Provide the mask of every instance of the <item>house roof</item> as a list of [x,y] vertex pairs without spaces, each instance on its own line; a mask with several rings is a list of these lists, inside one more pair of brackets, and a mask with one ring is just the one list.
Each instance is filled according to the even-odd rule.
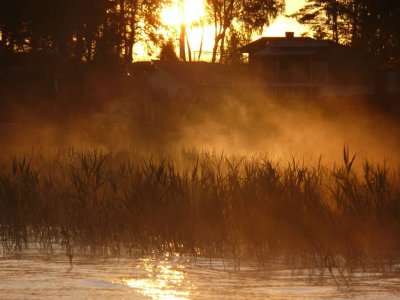
[[240,48],[241,53],[246,53],[253,54],[265,48],[271,44],[273,42],[289,42],[291,43],[296,42],[315,41],[314,39],[307,37],[289,37],[291,38],[285,37],[263,37],[246,45]]
[[138,75],[142,75],[147,72],[152,72],[150,71],[154,70],[154,66],[152,62],[150,61],[141,61],[137,62],[134,62],[130,65],[128,67],[129,74],[133,76]]
[[253,53],[253,55],[258,56],[293,56],[298,55],[302,56],[315,55],[320,53],[327,49],[331,44],[331,42],[327,41],[311,40],[302,40],[286,41],[288,40],[280,41],[272,41],[263,49],[257,52]]
[[321,54],[329,48],[335,48],[353,52],[354,53],[363,56],[367,59],[374,61],[372,57],[366,53],[356,49],[327,40],[318,40],[307,37],[263,37],[239,49],[243,53],[249,53],[250,55],[259,56],[309,56]]
[[219,64],[215,64],[204,62],[194,62],[166,61],[154,61],[156,68],[160,68],[167,72],[171,74],[180,80],[190,85],[195,86],[222,86],[231,85],[234,80],[233,74],[229,67]]

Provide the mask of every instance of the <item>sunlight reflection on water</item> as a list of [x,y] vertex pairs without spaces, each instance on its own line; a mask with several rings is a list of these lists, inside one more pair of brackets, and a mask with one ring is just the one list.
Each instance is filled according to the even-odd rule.
[[351,288],[338,289],[330,277],[324,277],[321,282],[317,273],[310,282],[308,270],[294,270],[278,268],[261,271],[251,262],[242,262],[241,272],[234,272],[233,262],[228,260],[197,258],[195,262],[191,257],[172,255],[163,255],[148,257],[124,258],[105,258],[88,255],[77,255],[74,259],[74,265],[71,270],[65,254],[45,254],[33,251],[18,258],[12,257],[0,257],[0,299],[128,299],[151,299],[155,300],[178,299],[244,299],[337,299],[400,299],[400,273],[394,273],[385,275],[378,273],[367,274],[354,277]]
[[121,281],[130,287],[139,291],[142,295],[150,297],[153,299],[172,300],[186,300],[190,299],[190,291],[191,287],[188,287],[185,279],[184,272],[180,269],[184,269],[184,266],[180,265],[174,267],[168,264],[168,260],[162,261],[157,261],[150,259],[144,259],[145,262],[144,267],[147,273],[148,278],[144,279],[136,278],[128,279],[124,279]]

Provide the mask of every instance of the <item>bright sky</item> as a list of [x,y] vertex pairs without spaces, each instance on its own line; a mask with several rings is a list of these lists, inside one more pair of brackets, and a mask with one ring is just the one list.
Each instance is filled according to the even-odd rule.
[[[171,30],[163,33],[167,38],[170,37],[176,40],[179,36],[179,26],[182,21],[187,24],[186,28],[189,42],[194,60],[197,60],[202,34],[204,35],[203,42],[203,50],[201,60],[208,60],[210,57],[210,52],[213,46],[214,36],[214,27],[210,25],[204,26],[204,29],[200,24],[201,20],[205,13],[203,5],[203,0],[185,0],[183,7],[178,4],[180,0],[174,0],[174,4],[164,9],[161,15],[163,23],[168,26]],[[262,36],[284,36],[286,31],[291,31],[295,32],[295,36],[300,36],[303,32],[307,31],[307,27],[301,25],[294,19],[288,18],[284,16],[279,16],[269,27],[264,30]],[[157,59],[157,54],[149,56],[143,45],[136,45],[134,52],[136,55],[135,60]],[[304,4],[306,0],[286,0],[286,14],[290,14],[301,8]]]
[[[307,27],[300,24],[293,18],[287,18],[284,16],[279,16],[269,27],[264,30],[263,36],[284,36],[286,31],[291,31],[295,32],[295,36],[300,36],[304,32],[308,31]],[[305,5],[305,0],[286,0],[286,14],[289,15],[295,12]]]

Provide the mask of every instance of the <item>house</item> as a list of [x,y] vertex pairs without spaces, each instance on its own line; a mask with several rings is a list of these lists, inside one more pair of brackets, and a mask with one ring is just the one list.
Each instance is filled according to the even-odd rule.
[[172,115],[184,114],[196,108],[211,109],[216,102],[217,98],[228,92],[233,83],[231,74],[226,66],[201,62],[163,61],[156,61],[149,62],[138,62],[129,67],[128,73],[133,82],[140,83],[139,87],[136,83],[135,92],[136,98],[135,107],[131,109],[136,111],[136,118],[142,122],[151,123],[163,123],[165,118]]
[[338,96],[371,95],[375,94],[375,89],[378,67],[373,58],[357,50],[330,41],[318,40],[306,37],[295,37],[293,33],[288,32],[285,37],[263,37],[241,48],[241,52],[249,54],[249,63],[250,69],[256,76],[258,84],[275,95],[288,96],[310,95],[317,96]]
[[215,64],[204,62],[159,61],[153,61],[153,72],[149,72],[146,76],[149,84],[153,90],[157,90],[163,93],[170,99],[188,99],[192,100],[199,99],[203,102],[217,98],[227,94],[231,91],[237,80],[235,73],[232,69],[227,66],[220,64]]
[[140,101],[137,104],[143,120],[150,120],[151,123],[160,122],[168,116],[178,115],[182,118],[193,112],[214,112],[219,108],[224,106],[220,104],[225,100],[236,100],[242,94],[246,93],[245,88],[250,89],[254,87],[248,78],[248,69],[246,65],[236,67],[199,61],[194,62],[168,61],[157,60],[145,63],[134,63],[130,68],[129,73],[134,81],[142,81],[142,87],[151,96],[145,101]]

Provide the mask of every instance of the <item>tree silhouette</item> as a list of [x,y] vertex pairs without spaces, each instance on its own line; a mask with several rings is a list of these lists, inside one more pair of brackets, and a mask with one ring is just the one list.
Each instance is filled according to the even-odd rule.
[[338,0],[309,0],[303,8],[293,15],[300,23],[309,25],[314,33],[314,37],[320,39],[329,39],[338,43],[339,42],[345,44],[349,42],[347,39],[349,33],[348,28],[348,20],[346,15],[347,9],[346,4]]
[[261,31],[264,26],[269,24],[278,14],[284,10],[285,4],[285,0],[207,0],[208,11],[214,25],[215,30],[214,43],[212,55],[212,62],[216,62],[218,49],[220,49],[220,61],[224,61],[225,42],[226,34],[228,30],[232,25],[234,21],[238,21],[238,23],[242,25],[242,30],[246,29],[247,31],[252,32],[256,30]]
[[[2,53],[42,53],[55,56],[58,60],[74,59],[78,61],[109,61],[110,59],[128,63],[132,61],[132,47],[139,41],[161,46],[164,41],[161,32],[162,26],[159,15],[162,9],[169,0],[73,0],[65,1],[43,0],[15,0],[0,2],[0,46]],[[400,65],[400,23],[398,19],[400,12],[400,0],[307,0],[306,5],[294,15],[300,23],[309,25],[316,38],[327,39],[371,53],[384,65]],[[237,47],[248,41],[254,32],[259,32],[284,10],[285,0],[205,0],[208,14],[208,21],[214,25],[215,31],[212,61],[217,62],[219,52],[219,62],[225,62],[234,58]],[[183,29],[181,33],[181,48],[185,49],[186,34]]]
[[300,23],[309,25],[314,32],[315,38],[327,39],[359,49],[374,55],[382,64],[399,64],[400,56],[400,23],[397,19],[400,14],[400,2],[396,0],[375,1],[373,0],[308,0],[305,6],[293,15]]
[[167,42],[162,45],[159,57],[161,61],[178,61],[178,57],[175,51],[175,46],[172,39],[169,39]]
[[85,61],[101,60],[111,57],[128,62],[132,61],[132,47],[139,38],[143,39],[145,37],[153,42],[159,42],[156,33],[161,24],[158,15],[165,0],[74,0],[64,1],[42,0],[15,0],[13,1],[4,1],[0,6],[0,18],[1,46],[11,53],[20,52],[40,52],[56,55],[63,58],[73,58]]

